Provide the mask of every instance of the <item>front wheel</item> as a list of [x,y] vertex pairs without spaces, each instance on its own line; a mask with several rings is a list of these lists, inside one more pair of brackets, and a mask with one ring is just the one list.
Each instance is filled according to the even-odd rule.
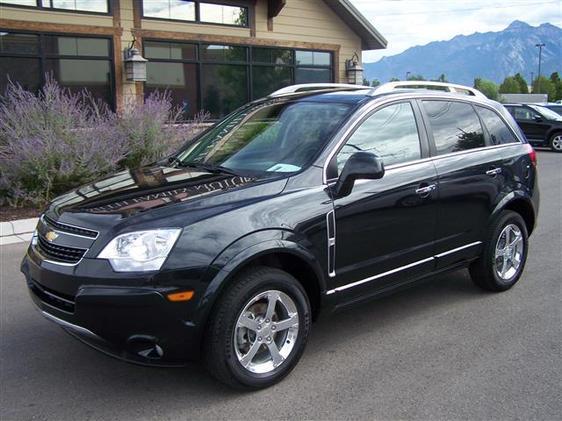
[[480,258],[469,267],[471,277],[475,284],[486,290],[500,292],[511,288],[519,279],[523,271],[526,262],[528,247],[528,235],[526,225],[520,214],[512,211],[503,211],[492,226],[488,238],[485,243],[483,252]]
[[256,389],[268,387],[280,381],[294,368],[303,353],[309,333],[311,316],[310,305],[305,291],[298,281],[289,274],[276,268],[258,267],[241,273],[224,293],[217,304],[208,327],[205,343],[206,350],[205,355],[208,369],[212,375],[220,381],[236,388]]
[[562,133],[555,133],[550,137],[549,144],[551,149],[556,152],[562,152]]

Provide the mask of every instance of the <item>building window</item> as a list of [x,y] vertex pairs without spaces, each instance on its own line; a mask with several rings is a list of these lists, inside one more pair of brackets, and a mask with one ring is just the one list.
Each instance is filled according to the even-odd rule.
[[109,12],[109,5],[108,0],[0,0],[0,5],[23,6],[40,8],[41,9],[46,9],[68,11],[68,10],[73,11],[108,14]]
[[48,34],[17,33],[0,31],[0,93],[4,93],[9,80],[16,82],[26,89],[32,91],[37,91],[44,82],[46,72],[52,74],[60,85],[69,89],[74,92],[80,92],[85,88],[92,93],[95,98],[102,100],[112,106],[114,105],[112,84],[113,78],[110,38],[76,37]]
[[151,18],[202,23],[206,23],[244,27],[249,27],[249,8],[242,1],[240,5],[216,2],[173,0],[143,0],[142,9],[144,18]]
[[213,118],[219,119],[250,100],[264,97],[276,90],[292,84],[313,82],[326,83],[333,82],[333,60],[331,52],[296,50],[279,48],[171,42],[144,40],[144,55],[149,61],[147,69],[147,81],[145,87],[145,96],[157,90],[169,90],[176,105],[180,105],[188,118],[201,109],[210,112]]

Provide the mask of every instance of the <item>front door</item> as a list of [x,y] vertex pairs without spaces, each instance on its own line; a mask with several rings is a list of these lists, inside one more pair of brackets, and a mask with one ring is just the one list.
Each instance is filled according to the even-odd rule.
[[343,300],[372,291],[383,290],[409,277],[430,272],[433,267],[433,245],[436,223],[436,199],[438,192],[436,169],[431,161],[421,161],[427,154],[425,133],[418,129],[420,121],[416,117],[416,105],[409,102],[398,102],[376,110],[362,121],[335,156],[339,173],[350,156],[357,151],[372,152],[384,161],[386,172],[382,179],[357,181],[350,195],[334,199],[335,219],[335,254],[334,281],[335,289]]

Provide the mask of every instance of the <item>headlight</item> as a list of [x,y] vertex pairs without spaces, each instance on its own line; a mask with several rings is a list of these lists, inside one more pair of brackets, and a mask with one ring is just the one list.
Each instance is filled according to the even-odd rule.
[[164,262],[177,239],[182,229],[175,228],[173,229],[162,229],[132,232],[115,237],[101,252],[98,256],[98,258],[109,260],[113,269],[118,272],[143,271],[148,271],[159,270]]

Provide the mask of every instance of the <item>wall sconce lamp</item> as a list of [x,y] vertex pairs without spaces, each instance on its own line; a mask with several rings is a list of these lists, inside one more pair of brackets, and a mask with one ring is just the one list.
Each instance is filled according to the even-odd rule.
[[142,56],[137,48],[135,48],[136,39],[133,33],[133,39],[129,47],[124,50],[124,64],[127,81],[140,81],[145,82],[147,78],[147,64],[148,60],[143,57]]
[[346,60],[346,74],[348,79],[348,83],[353,84],[359,85],[363,85],[363,69],[361,66],[357,52],[355,52],[350,60]]

